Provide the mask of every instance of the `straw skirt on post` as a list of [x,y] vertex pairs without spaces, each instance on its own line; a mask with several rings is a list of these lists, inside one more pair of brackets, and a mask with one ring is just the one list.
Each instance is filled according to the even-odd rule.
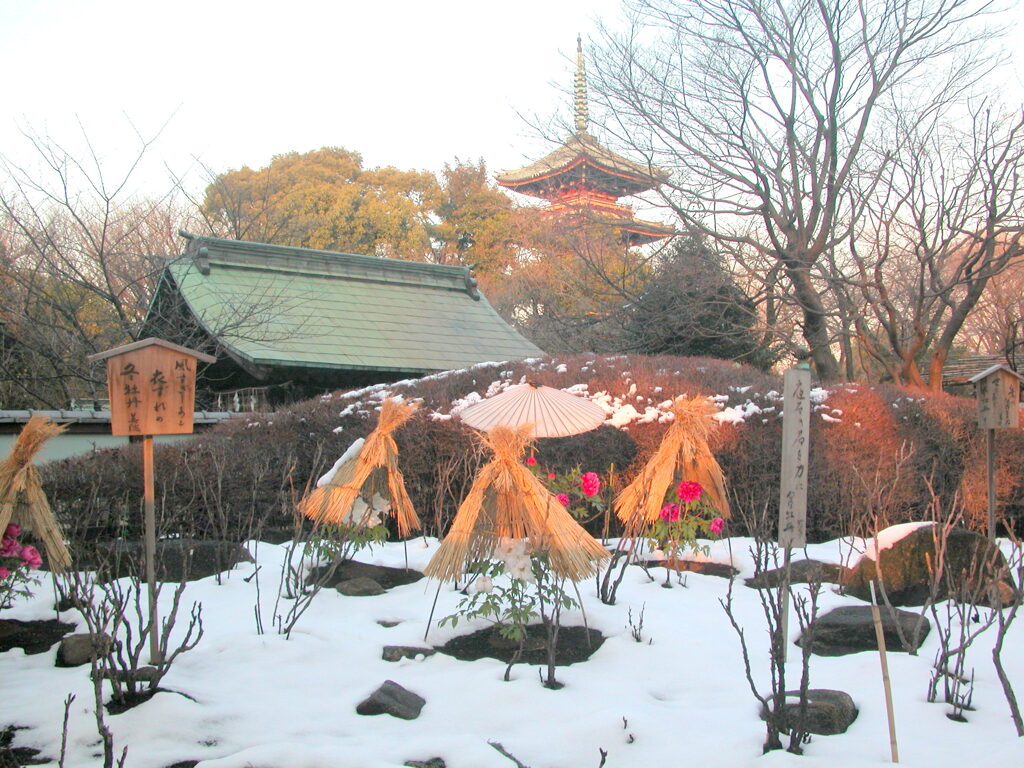
[[609,556],[607,551],[577,523],[558,500],[521,461],[529,444],[532,425],[527,424],[516,428],[496,426],[480,437],[494,457],[480,469],[467,495],[458,510],[448,534],[424,571],[427,576],[443,581],[458,580],[473,562],[491,557],[501,539],[526,539],[529,550],[547,552],[552,572],[573,581],[579,581],[596,573],[600,562]]

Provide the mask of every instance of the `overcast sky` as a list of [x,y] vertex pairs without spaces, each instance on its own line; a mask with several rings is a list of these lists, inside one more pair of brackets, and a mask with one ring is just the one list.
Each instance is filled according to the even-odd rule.
[[[129,119],[146,138],[155,135],[166,122],[141,179],[155,191],[168,188],[164,164],[199,188],[202,176],[193,157],[215,171],[266,164],[274,154],[337,145],[362,153],[365,165],[437,170],[447,161],[485,159],[492,173],[522,165],[550,149],[525,118],[568,113],[576,35],[593,36],[597,17],[613,25],[619,13],[619,0],[439,0],[430,3],[419,0],[295,0],[269,3],[262,0],[179,0],[157,3],[140,0],[0,0],[0,58],[4,72],[0,113],[0,151],[14,160],[29,156],[19,131],[27,128],[74,145],[81,122],[99,154],[115,169],[120,151],[133,142]],[[1017,43],[1015,87],[1024,82],[1024,49]]]

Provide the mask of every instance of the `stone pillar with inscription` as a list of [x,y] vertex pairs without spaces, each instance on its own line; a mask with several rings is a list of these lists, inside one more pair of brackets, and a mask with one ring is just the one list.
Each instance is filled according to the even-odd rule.
[[155,338],[148,338],[88,357],[89,362],[106,360],[108,393],[111,409],[111,431],[114,436],[142,437],[145,532],[146,574],[149,592],[150,663],[161,663],[157,617],[155,565],[155,506],[153,448],[153,435],[193,433],[196,367],[199,362],[213,363],[217,358]]

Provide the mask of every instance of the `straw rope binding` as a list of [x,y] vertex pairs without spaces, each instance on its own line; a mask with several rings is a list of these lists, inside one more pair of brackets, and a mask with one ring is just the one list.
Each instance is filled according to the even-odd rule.
[[65,544],[63,535],[43,490],[38,472],[33,464],[33,460],[47,440],[64,432],[66,425],[55,424],[37,413],[31,417],[20,433],[9,455],[0,465],[0,533],[12,522],[32,531],[43,545],[51,572],[60,574],[71,564],[71,556]]
[[484,445],[494,453],[493,458],[479,470],[469,492],[457,511],[450,530],[423,573],[429,577],[444,581],[457,580],[474,561],[490,558],[501,539],[526,539],[528,550],[547,551],[552,571],[557,575],[577,582],[596,573],[600,562],[609,556],[607,551],[580,526],[558,500],[521,461],[531,442],[532,424],[525,424],[516,428],[496,426],[481,435]]
[[708,444],[708,439],[717,426],[714,416],[718,408],[705,397],[692,398],[677,398],[671,409],[674,419],[657,450],[635,479],[619,493],[614,502],[616,513],[623,522],[628,523],[635,518],[650,524],[657,520],[669,488],[680,480],[700,482],[707,499],[724,519],[730,515],[724,475]]
[[305,516],[319,522],[338,524],[344,521],[351,511],[356,500],[360,496],[370,503],[379,496],[390,505],[390,514],[397,520],[399,536],[407,536],[420,527],[420,522],[405,487],[404,478],[398,466],[398,448],[392,436],[393,432],[411,418],[417,408],[417,404],[394,399],[387,399],[383,402],[377,427],[367,438],[357,454],[337,469],[330,482],[312,491],[297,506]]

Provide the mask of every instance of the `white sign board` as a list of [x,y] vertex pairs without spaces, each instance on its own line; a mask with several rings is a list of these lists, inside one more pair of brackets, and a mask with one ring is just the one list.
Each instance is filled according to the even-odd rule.
[[808,456],[810,413],[810,371],[805,369],[789,369],[784,376],[784,402],[779,522],[778,539],[780,546],[786,548],[803,548],[806,544],[807,483],[809,471]]

